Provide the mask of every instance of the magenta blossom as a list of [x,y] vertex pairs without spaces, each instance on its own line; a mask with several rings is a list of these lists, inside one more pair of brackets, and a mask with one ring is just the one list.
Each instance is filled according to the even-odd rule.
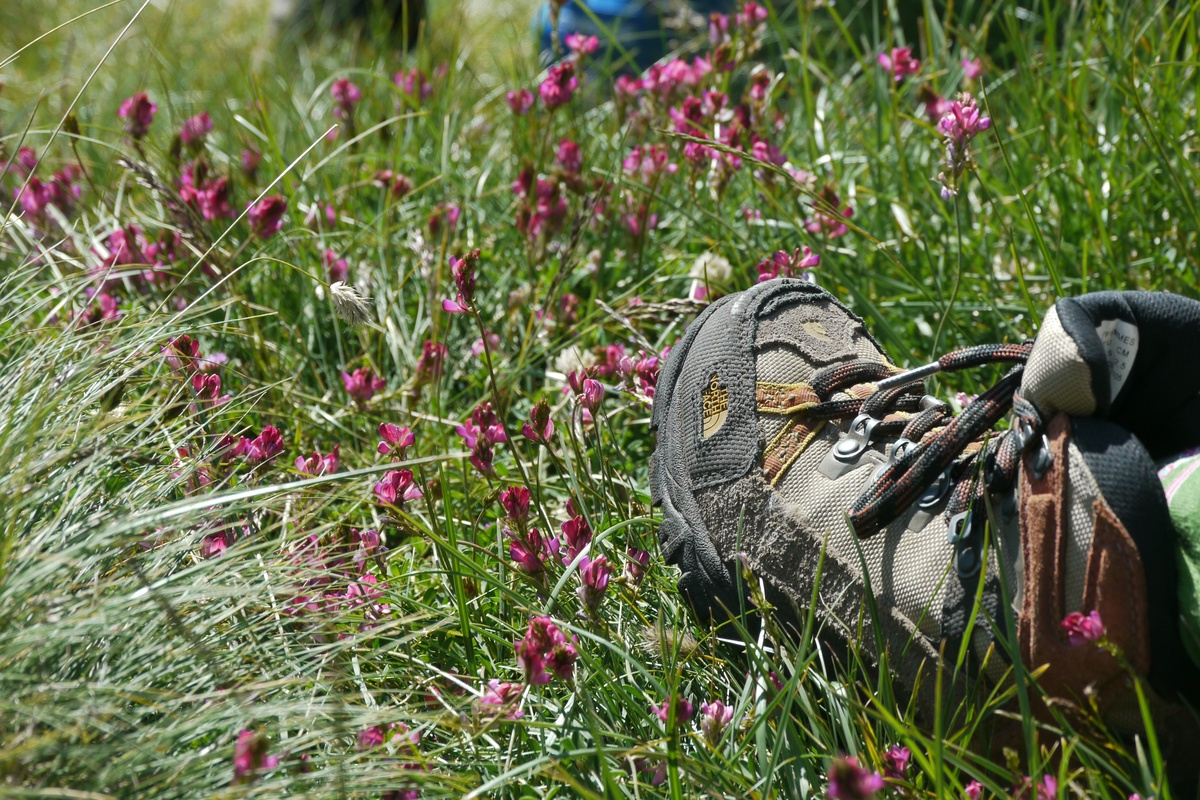
[[568,639],[549,617],[534,617],[530,622],[525,636],[514,644],[518,664],[522,669],[527,683],[531,685],[547,684],[555,677],[570,681],[573,676],[574,665],[578,657],[578,652],[575,646],[575,636]]
[[386,473],[381,481],[376,483],[373,490],[379,502],[386,505],[400,505],[407,501],[419,499],[424,497],[420,487],[414,480],[412,470],[393,470]]
[[344,282],[348,279],[348,264],[347,259],[339,257],[337,253],[331,249],[326,249],[323,255],[330,284],[341,281]]
[[849,232],[844,220],[853,217],[854,211],[849,205],[841,208],[841,201],[834,188],[826,185],[818,195],[818,200],[813,207],[814,215],[805,221],[805,228],[812,234],[822,234],[831,239],[840,237]]
[[627,552],[628,559],[626,563],[624,572],[625,578],[636,586],[641,583],[649,566],[650,556],[647,551],[634,548],[629,548]]
[[386,388],[386,381],[382,378],[374,375],[370,368],[356,368],[353,373],[342,372],[341,375],[345,390],[358,404],[365,404],[378,392]]
[[566,549],[562,556],[563,565],[570,565],[591,543],[592,533],[584,517],[579,514],[561,524],[562,540]]
[[542,576],[549,559],[559,552],[559,542],[557,538],[546,539],[536,527],[529,529],[523,536],[505,528],[505,535],[510,538],[509,555],[517,568],[536,579]]
[[884,787],[883,777],[878,774],[862,768],[854,757],[833,758],[830,768],[826,796],[832,800],[868,800]]
[[232,396],[228,394],[221,395],[221,377],[216,374],[205,374],[197,373],[192,376],[192,384],[193,390],[199,400],[206,405],[213,407],[218,407],[225,404]]
[[253,205],[247,215],[252,231],[263,240],[268,239],[278,232],[282,227],[287,206],[286,200],[279,195],[272,195],[264,198]]
[[428,99],[434,90],[421,69],[415,67],[408,70],[402,70],[394,75],[393,82],[407,95],[421,101]]
[[266,426],[258,436],[246,442],[245,457],[248,464],[255,465],[270,460],[285,450],[281,432],[273,426]]
[[573,93],[578,87],[579,83],[575,73],[575,67],[573,61],[563,61],[549,69],[547,76],[539,86],[538,93],[547,109],[552,111],[572,100]]
[[566,173],[573,175],[577,175],[582,170],[582,155],[578,144],[570,139],[563,139],[560,143],[556,155],[556,160]]
[[574,32],[564,37],[564,42],[573,53],[583,55],[595,53],[600,48],[600,42],[598,37],[594,35],[586,36],[578,32]]
[[530,508],[531,495],[529,489],[522,486],[516,486],[503,489],[499,495],[499,501],[507,519],[514,524],[520,526],[524,524],[527,520]]
[[150,101],[146,93],[137,93],[122,102],[117,115],[126,120],[126,132],[135,140],[139,140],[145,137],[157,111],[157,105]]
[[509,91],[506,95],[506,102],[515,114],[519,116],[524,116],[531,109],[535,99],[534,93],[527,89],[519,89],[521,90]]
[[718,699],[710,703],[703,703],[700,710],[702,716],[700,726],[706,740],[710,746],[715,747],[720,741],[724,732],[732,722],[734,712],[734,708],[725,704]]
[[541,445],[549,446],[555,431],[555,426],[550,417],[550,408],[547,402],[542,398],[530,412],[530,421],[524,424],[522,430],[522,436]]
[[407,449],[415,444],[415,436],[409,427],[396,425],[392,423],[381,423],[378,428],[378,433],[381,439],[377,446],[377,451],[382,455],[392,455],[397,459],[403,460]]
[[339,445],[335,445],[333,449],[327,455],[321,455],[317,450],[309,457],[298,456],[295,463],[296,470],[301,473],[313,476],[320,476],[336,472],[339,465]]
[[503,682],[493,679],[488,682],[488,688],[477,702],[482,711],[492,714],[502,714],[505,719],[512,720],[520,719],[525,714],[518,706],[524,688],[518,684]]
[[354,110],[362,95],[360,88],[347,78],[340,78],[331,83],[330,94],[335,104],[334,117],[340,120],[348,120],[353,116]]
[[769,257],[759,263],[757,269],[759,283],[781,277],[796,277],[812,281],[811,269],[819,265],[821,257],[806,246],[802,248],[797,248],[791,253],[784,251],[777,251]]
[[239,734],[235,745],[233,761],[234,771],[234,784],[250,784],[255,782],[260,774],[267,772],[278,766],[279,757],[268,755],[269,743],[265,735],[245,728]]
[[473,309],[473,297],[476,280],[475,268],[480,258],[480,252],[478,248],[461,258],[451,255],[449,260],[457,291],[457,296],[455,300],[446,299],[442,301],[443,310],[449,313],[470,313]]
[[901,780],[905,777],[912,752],[906,747],[898,745],[893,745],[884,756],[884,776],[889,779],[896,780]]
[[249,178],[253,180],[256,175],[257,171],[262,159],[262,155],[260,151],[254,148],[249,148],[242,151],[240,155],[240,164],[242,172]]
[[1079,646],[1089,642],[1096,642],[1102,639],[1106,634],[1106,630],[1099,613],[1093,610],[1086,616],[1080,612],[1071,612],[1060,623],[1061,629],[1072,646]]
[[693,715],[693,706],[688,699],[678,696],[674,696],[666,698],[659,705],[653,706],[654,713],[665,723],[669,723],[673,712],[675,725],[685,724],[691,720]]
[[911,48],[906,47],[899,47],[891,49],[890,53],[885,52],[880,54],[877,58],[878,63],[892,75],[894,81],[899,83],[906,77],[917,73],[920,69],[920,62],[912,56]]
[[181,127],[179,135],[182,143],[186,146],[193,146],[198,147],[203,144],[207,136],[213,130],[213,123],[207,111],[186,119]]
[[981,59],[962,59],[962,65],[964,76],[967,80],[974,80],[979,78],[983,73],[983,68]]
[[601,556],[593,560],[585,558],[580,562],[580,579],[581,583],[578,592],[582,606],[588,613],[593,614],[597,612],[605,594],[612,575],[612,570],[605,557]]
[[991,124],[990,118],[981,115],[974,99],[969,93],[962,93],[950,106],[939,122],[938,128],[942,133],[946,150],[942,163],[944,170],[936,178],[942,186],[941,195],[946,201],[957,195],[960,178],[972,164],[969,145],[972,139],[980,133],[989,129]]
[[969,800],[978,800],[982,793],[983,787],[981,783],[977,780],[971,780],[964,788],[964,796]]
[[444,224],[449,232],[453,232],[456,228],[462,213],[461,209],[458,205],[447,203],[439,203],[431,210],[428,222],[428,227],[431,235],[435,236],[439,235]]
[[598,381],[590,378],[583,380],[581,390],[581,403],[587,410],[594,414],[597,412],[603,400],[605,393],[604,386]]

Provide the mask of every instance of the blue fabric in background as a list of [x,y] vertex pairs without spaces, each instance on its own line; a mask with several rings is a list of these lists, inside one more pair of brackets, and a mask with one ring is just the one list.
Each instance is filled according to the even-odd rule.
[[[610,49],[607,60],[614,64],[622,62],[622,72],[640,72],[667,54],[669,36],[662,23],[665,4],[659,0],[572,0],[560,11],[559,24],[560,43],[569,34],[597,35],[602,47],[596,57],[603,59],[605,49]],[[535,18],[535,31],[539,37],[542,58],[545,63],[554,61],[549,6],[544,2]],[[735,0],[691,0],[692,11],[706,16],[715,11],[730,13],[736,6]],[[633,59],[625,59],[620,49],[612,47],[609,33]]]

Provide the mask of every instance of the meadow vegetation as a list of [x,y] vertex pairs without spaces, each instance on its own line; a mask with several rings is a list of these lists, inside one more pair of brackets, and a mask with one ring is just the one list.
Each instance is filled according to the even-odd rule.
[[[972,740],[988,718],[1021,710],[1031,684],[1023,673],[985,703],[952,706],[926,727],[886,679],[854,660],[832,664],[811,642],[714,636],[690,618],[658,553],[648,488],[649,412],[661,359],[706,302],[774,275],[808,275],[858,312],[898,364],[916,365],[959,345],[1027,339],[1056,297],[1101,289],[1162,289],[1197,296],[1200,150],[1196,134],[1199,40],[1195,2],[970,3],[941,16],[928,4],[919,41],[898,41],[902,25],[882,2],[751,4],[682,41],[672,59],[641,76],[618,74],[620,56],[571,40],[557,66],[538,66],[523,8],[440,8],[416,51],[400,54],[376,43],[321,40],[273,50],[256,6],[116,1],[68,24],[77,4],[16,0],[0,9],[0,713],[0,792],[29,797],[869,797],[1169,797],[1154,737],[1118,742],[1094,726],[1024,724],[1021,746],[987,755]],[[947,399],[991,385],[987,370],[932,388]]]

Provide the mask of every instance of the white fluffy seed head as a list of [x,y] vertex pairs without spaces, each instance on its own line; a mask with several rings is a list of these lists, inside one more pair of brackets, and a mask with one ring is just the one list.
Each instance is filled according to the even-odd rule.
[[728,281],[732,275],[732,268],[730,262],[721,255],[711,252],[707,252],[697,257],[690,270],[689,277],[694,279],[716,284]]
[[335,312],[341,319],[352,325],[360,325],[369,322],[371,318],[371,307],[370,298],[355,287],[348,284],[343,281],[337,281],[330,285],[329,289]]

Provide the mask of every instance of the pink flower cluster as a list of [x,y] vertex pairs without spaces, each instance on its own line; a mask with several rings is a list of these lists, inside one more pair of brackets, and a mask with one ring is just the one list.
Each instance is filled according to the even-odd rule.
[[522,670],[526,683],[530,685],[540,685],[548,683],[556,677],[566,681],[572,680],[578,653],[575,636],[565,636],[549,617],[534,617],[529,623],[525,636],[514,644],[518,664]]
[[973,97],[968,93],[963,93],[953,101],[938,123],[938,127],[943,136],[945,155],[942,162],[944,171],[938,174],[937,181],[942,185],[941,196],[946,200],[953,198],[958,192],[961,177],[972,165],[970,143],[976,136],[990,128],[991,119],[981,114]]
[[361,406],[369,402],[374,395],[386,388],[386,381],[382,377],[376,376],[370,368],[361,367],[355,369],[352,373],[342,372],[341,377],[345,391]]
[[493,460],[494,456],[492,445],[508,442],[507,435],[501,422],[493,410],[490,402],[484,402],[475,408],[469,420],[456,427],[456,432],[463,440],[466,447],[471,451],[469,461],[481,475],[494,475]]
[[796,277],[809,281],[813,280],[811,270],[820,264],[820,256],[815,254],[808,246],[797,248],[790,254],[786,251],[777,251],[770,256],[760,261],[757,267],[759,283],[781,277]]

